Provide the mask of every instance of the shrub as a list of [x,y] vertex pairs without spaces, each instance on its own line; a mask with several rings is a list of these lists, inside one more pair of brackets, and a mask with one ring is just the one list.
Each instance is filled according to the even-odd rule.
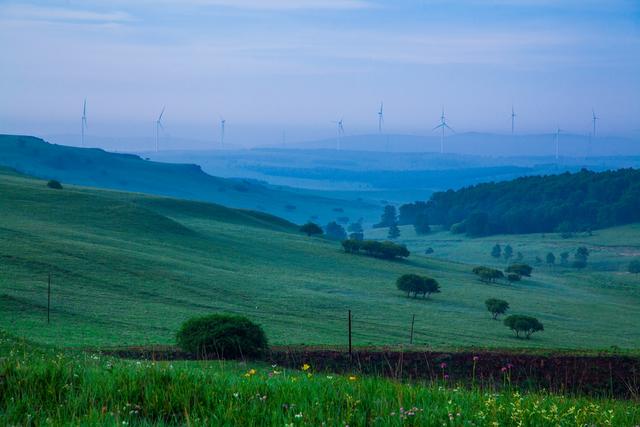
[[547,264],[551,265],[555,265],[556,259],[555,255],[552,252],[548,252],[546,256],[546,260]]
[[434,249],[431,247],[430,247],[426,249],[425,252],[426,255],[432,254],[434,253]]
[[388,241],[381,242],[373,240],[365,240],[349,239],[342,242],[343,249],[348,253],[357,253],[360,251],[364,252],[368,255],[378,258],[386,259],[401,258],[408,257],[410,254],[405,245],[398,244]]
[[628,266],[628,271],[629,273],[638,274],[640,273],[640,259],[636,259],[631,261]]
[[323,232],[322,228],[318,225],[312,222],[309,222],[300,227],[300,231],[307,234],[309,236],[315,235],[319,235],[323,234]]
[[416,275],[417,274],[405,274],[397,279],[396,285],[399,290],[406,292],[408,298],[412,292],[415,299],[418,294],[422,294],[423,298],[428,298],[431,293],[440,293],[439,283],[434,279],[429,277]]
[[491,313],[494,320],[497,320],[497,318],[500,314],[504,314],[509,308],[509,303],[503,300],[492,298],[485,300],[486,309]]
[[362,240],[350,238],[350,239],[345,240],[342,242],[342,246],[345,252],[348,253],[357,253],[360,249]]
[[461,234],[466,232],[466,225],[464,222],[460,222],[452,225],[451,224],[450,231],[451,233],[456,234]]
[[529,339],[532,334],[536,332],[545,330],[542,324],[535,318],[530,316],[520,315],[511,315],[503,320],[504,325],[508,327],[515,333],[517,338],[521,338],[520,334],[522,333],[526,339]]
[[56,189],[60,190],[64,188],[63,187],[61,183],[59,181],[55,180],[52,179],[47,182],[47,187],[51,188],[52,189]]
[[514,273],[521,276],[530,277],[533,270],[533,268],[527,264],[517,263],[513,264],[511,264],[505,271],[508,273]]
[[513,273],[508,273],[507,276],[507,280],[510,282],[514,282],[519,281],[521,280],[521,276],[519,274]]
[[180,348],[199,357],[206,357],[211,354],[221,358],[255,357],[260,355],[268,348],[267,339],[261,327],[243,316],[224,314],[214,314],[201,317],[193,318],[184,322],[177,334],[177,343]]

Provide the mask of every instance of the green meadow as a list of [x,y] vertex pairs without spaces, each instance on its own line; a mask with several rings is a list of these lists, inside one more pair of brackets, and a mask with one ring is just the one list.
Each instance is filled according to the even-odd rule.
[[[45,182],[4,170],[0,176],[0,328],[41,343],[70,347],[173,343],[178,326],[189,317],[215,312],[232,312],[246,315],[263,326],[272,344],[346,345],[347,339],[347,311],[352,309],[354,345],[407,345],[411,318],[415,314],[416,345],[434,348],[465,347],[567,349],[637,349],[640,342],[639,278],[623,271],[621,262],[616,269],[595,269],[601,262],[613,267],[618,257],[593,253],[593,265],[581,272],[536,268],[532,277],[514,284],[482,284],[470,272],[474,264],[491,262],[489,251],[496,238],[467,240],[441,233],[411,241],[409,229],[403,229],[403,236],[414,253],[405,261],[387,261],[343,253],[338,242],[301,235],[295,225],[269,215],[208,204],[140,194],[67,186],[62,190],[47,189]],[[512,312],[537,316],[546,329],[529,340],[517,340],[501,323],[491,320],[483,301],[491,296],[508,300]],[[409,299],[395,288],[395,279],[406,272],[430,275],[439,281],[443,292],[428,299]],[[605,236],[614,244],[629,246],[627,236],[639,234],[636,226],[620,230],[597,231],[593,239]],[[544,252],[548,239],[508,237],[513,244],[531,245],[525,256]],[[47,324],[47,278],[51,274],[51,323]],[[433,246],[437,257],[420,255],[421,244]],[[445,238],[461,240],[444,243]],[[553,240],[568,245],[572,242]]]

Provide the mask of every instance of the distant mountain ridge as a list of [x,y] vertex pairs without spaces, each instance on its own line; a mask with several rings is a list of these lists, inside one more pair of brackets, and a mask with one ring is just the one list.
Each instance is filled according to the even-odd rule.
[[106,152],[100,149],[79,148],[50,144],[39,138],[28,136],[0,135],[0,166],[12,168],[20,172],[44,179],[56,179],[73,184],[154,194],[215,203],[230,207],[262,211],[300,224],[315,215],[319,221],[328,222],[335,219],[335,210],[339,209],[344,214],[357,218],[370,210],[372,215],[377,215],[377,209],[361,201],[350,201],[317,196],[287,188],[271,186],[257,180],[221,178],[206,174],[197,164],[162,163],[145,160],[137,155]]
[[[520,135],[469,132],[446,135],[444,141],[444,152],[448,153],[487,156],[543,156],[554,157],[556,148],[555,133],[543,134]],[[440,135],[368,134],[341,137],[340,148],[348,150],[403,152],[440,152]],[[625,156],[640,155],[640,139],[609,136],[597,136],[593,138],[587,135],[568,133],[560,133],[560,157],[616,156]],[[330,138],[293,144],[292,147],[309,149],[318,148],[335,148],[337,144],[336,138]]]

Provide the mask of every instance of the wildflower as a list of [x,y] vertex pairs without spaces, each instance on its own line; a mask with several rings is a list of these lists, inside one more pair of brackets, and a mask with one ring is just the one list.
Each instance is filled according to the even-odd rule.
[[449,379],[449,375],[447,374],[445,374],[444,377],[445,380],[448,380]]
[[239,396],[239,393],[235,392],[234,394],[233,392],[233,396],[236,398],[240,397]]
[[501,370],[501,372],[506,372],[507,370],[507,368],[506,367],[502,367]]
[[479,360],[479,356],[474,356],[473,359],[474,362],[477,362]]
[[306,363],[304,365],[303,363],[302,370],[305,371],[306,371],[310,369],[310,365]]
[[356,381],[357,379],[357,377],[355,376],[349,376],[349,380],[352,381]]
[[250,369],[249,372],[251,375],[255,375],[256,374],[256,370],[254,369]]
[[298,419],[303,417],[303,416],[302,412],[299,413],[294,415],[295,418],[299,418]]
[[445,369],[447,366],[448,365],[444,362],[443,361],[440,365],[441,370],[442,369]]

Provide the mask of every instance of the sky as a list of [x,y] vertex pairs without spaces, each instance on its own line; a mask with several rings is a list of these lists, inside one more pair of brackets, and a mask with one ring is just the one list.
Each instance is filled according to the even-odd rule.
[[165,105],[163,137],[187,141],[180,148],[204,148],[220,140],[219,120],[226,119],[226,142],[246,145],[272,145],[283,138],[297,140],[333,137],[338,119],[342,119],[346,134],[376,133],[379,104],[384,101],[384,132],[431,135],[444,106],[448,122],[458,132],[510,132],[512,105],[515,110],[518,133],[552,132],[559,127],[571,133],[589,133],[593,108],[599,118],[599,133],[615,135],[640,135],[640,1],[634,0],[235,0],[99,0],[0,1],[0,133],[20,133],[38,135],[79,134],[83,100],[87,99],[88,135],[105,138],[130,137],[154,139],[156,118]]

